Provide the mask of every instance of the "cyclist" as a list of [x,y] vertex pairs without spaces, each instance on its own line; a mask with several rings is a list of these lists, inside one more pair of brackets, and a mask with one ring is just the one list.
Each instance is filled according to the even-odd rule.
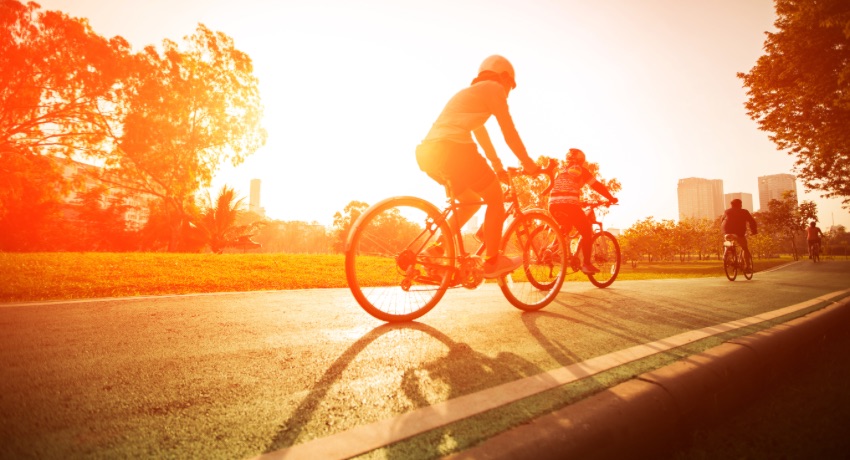
[[[487,207],[484,219],[484,243],[486,247],[486,259],[484,263],[484,278],[495,278],[518,268],[522,263],[521,258],[509,258],[499,253],[502,228],[505,215],[503,192],[499,180],[507,181],[507,175],[483,124],[493,115],[497,120],[506,143],[521,162],[526,171],[533,173],[540,170],[529,156],[514,124],[506,101],[510,91],[516,87],[514,67],[505,57],[494,55],[486,58],[481,64],[477,76],[470,85],[456,93],[447,103],[421,144],[417,146],[416,157],[419,168],[444,187],[450,183],[457,200],[461,202],[483,200]],[[478,210],[481,206],[462,206],[450,223],[453,230],[459,230]],[[442,253],[440,246],[429,247],[429,253]],[[486,156],[486,160],[478,151],[479,144]]]
[[721,230],[725,236],[731,234],[736,236],[738,242],[744,253],[746,263],[749,264],[750,254],[746,237],[746,228],[748,223],[753,236],[757,234],[757,224],[750,212],[742,207],[742,201],[739,199],[733,199],[730,203],[731,207],[727,209],[721,219]]
[[587,185],[614,204],[618,202],[617,198],[613,197],[608,188],[601,182],[597,181],[587,168],[586,157],[583,151],[575,148],[570,148],[566,156],[566,163],[556,176],[549,198],[549,210],[564,232],[568,231],[574,226],[581,235],[582,266],[581,271],[588,275],[598,273],[599,269],[592,264],[591,255],[592,224],[582,208],[580,198],[583,187]]
[[816,226],[816,222],[812,221],[807,229],[807,240],[809,252],[809,258],[812,259],[814,254],[814,248],[815,244],[820,245],[823,234],[820,228]]

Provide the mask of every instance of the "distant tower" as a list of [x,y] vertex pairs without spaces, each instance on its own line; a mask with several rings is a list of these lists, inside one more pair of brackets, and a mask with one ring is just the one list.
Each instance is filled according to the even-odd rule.
[[264,209],[260,205],[260,193],[261,183],[260,179],[251,179],[250,184],[249,211],[257,214],[264,217]]
[[719,179],[687,178],[678,180],[678,194],[679,216],[680,221],[686,218],[702,218],[715,219],[724,213],[725,207],[723,201],[724,196],[723,191],[723,182]]
[[736,192],[732,193],[725,194],[725,200],[724,204],[727,208],[731,206],[730,202],[734,199],[740,199],[742,202],[742,208],[754,213],[753,202],[753,197],[751,193]]
[[764,211],[768,210],[770,201],[774,199],[778,200],[782,200],[782,194],[786,191],[791,191],[797,194],[796,181],[796,177],[791,174],[774,174],[776,175],[758,176],[758,183],[760,211]]

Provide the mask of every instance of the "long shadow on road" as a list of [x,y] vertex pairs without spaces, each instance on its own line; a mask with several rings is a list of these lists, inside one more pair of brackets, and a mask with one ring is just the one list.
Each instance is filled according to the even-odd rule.
[[[413,331],[425,334],[443,345],[447,351],[444,355],[421,363],[406,366],[403,372],[400,385],[397,389],[388,389],[388,399],[402,394],[406,400],[404,405],[410,410],[429,406],[437,402],[451,399],[502,383],[541,373],[543,369],[513,353],[501,352],[494,358],[472,349],[468,344],[456,341],[435,328],[418,322],[397,324],[384,324],[373,329],[355,342],[331,364],[286,422],[279,427],[277,434],[266,446],[265,453],[281,449],[316,438],[310,431],[314,418],[320,416],[322,405],[332,387],[341,380],[343,374],[353,361],[379,339],[388,335]],[[440,444],[428,441],[415,446],[403,445],[387,446],[386,451],[387,458],[410,458],[413,450],[417,458],[429,458],[441,455]],[[394,343],[402,347],[393,351],[398,357],[413,351],[410,347],[420,348],[422,337],[417,334],[414,340]],[[439,428],[428,433],[431,440],[435,438],[447,443],[454,442],[450,428],[443,431]]]

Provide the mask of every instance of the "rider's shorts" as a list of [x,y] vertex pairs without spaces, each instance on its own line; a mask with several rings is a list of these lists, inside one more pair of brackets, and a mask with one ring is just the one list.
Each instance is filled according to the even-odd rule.
[[495,174],[483,156],[478,152],[476,144],[459,143],[448,141],[429,141],[419,145],[416,150],[416,158],[420,169],[428,174],[432,179],[445,186],[450,180],[454,194],[459,194],[469,189],[479,193],[497,179]]

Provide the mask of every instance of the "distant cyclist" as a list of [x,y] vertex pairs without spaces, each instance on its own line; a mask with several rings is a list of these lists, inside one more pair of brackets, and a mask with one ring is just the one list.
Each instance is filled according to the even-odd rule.
[[[487,207],[484,219],[484,241],[486,248],[486,259],[484,263],[484,278],[494,278],[514,270],[522,264],[521,258],[511,259],[499,253],[503,223],[505,216],[504,199],[499,177],[506,181],[507,175],[484,126],[486,121],[493,115],[497,120],[506,143],[521,162],[525,170],[533,173],[539,169],[529,155],[514,125],[507,103],[509,92],[516,87],[514,67],[505,57],[494,55],[485,59],[479,67],[478,75],[469,86],[461,90],[450,99],[422,142],[416,149],[416,156],[419,167],[433,179],[444,186],[450,183],[456,198],[463,203],[483,199]],[[463,206],[456,216],[459,222],[451,219],[452,228],[460,228],[477,212],[480,206]],[[486,160],[478,151],[479,144],[486,156]]]
[[598,273],[599,269],[592,264],[591,258],[592,224],[583,209],[580,198],[583,187],[587,185],[615,205],[618,201],[602,182],[597,181],[587,168],[586,157],[583,151],[572,147],[566,155],[566,163],[556,176],[549,198],[549,210],[564,232],[569,231],[574,226],[581,235],[581,247],[583,263],[581,269],[583,273],[590,275]]
[[741,246],[745,256],[744,260],[749,261],[751,257],[746,236],[747,225],[749,225],[752,235],[757,235],[757,224],[750,212],[742,207],[742,201],[734,198],[731,202],[731,207],[724,212],[721,221],[721,230],[724,236],[731,234],[736,236],[738,244]]
[[814,254],[815,245],[821,245],[821,238],[823,234],[820,228],[816,226],[816,222],[812,221],[807,229],[807,239],[809,254],[809,258],[812,259]]

